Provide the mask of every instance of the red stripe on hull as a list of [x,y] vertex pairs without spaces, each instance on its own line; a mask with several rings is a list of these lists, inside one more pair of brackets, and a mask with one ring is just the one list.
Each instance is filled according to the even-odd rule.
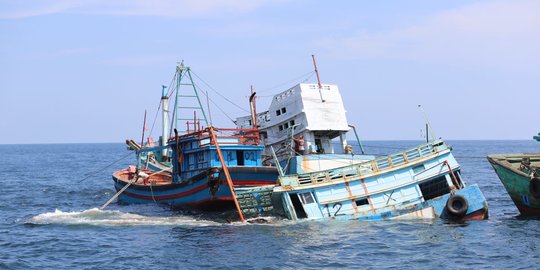
[[123,193],[128,196],[135,198],[149,200],[153,200],[155,199],[156,201],[172,199],[183,197],[196,193],[203,190],[207,189],[208,187],[207,185],[203,185],[196,188],[186,191],[174,194],[169,195],[157,196],[151,196],[143,195],[132,193],[128,191],[124,191]]
[[240,180],[234,181],[233,179],[233,185],[236,186],[258,186],[273,185],[277,185],[275,181],[265,181],[247,180]]
[[[147,200],[154,200],[159,201],[179,198],[183,197],[199,192],[208,188],[208,184],[204,184],[200,186],[193,189],[178,193],[167,195],[157,195],[152,196],[137,194],[128,191],[129,189],[123,192],[126,195],[135,198]],[[238,181],[234,182],[234,186],[254,186],[271,185],[275,185],[275,182],[267,181]],[[228,185],[222,183],[220,188],[227,188],[228,190]],[[210,198],[207,200],[211,200],[215,198]],[[150,189],[147,191],[151,191]]]
[[484,208],[479,210],[478,210],[471,213],[462,218],[464,219],[462,220],[483,220],[488,219],[488,210]]

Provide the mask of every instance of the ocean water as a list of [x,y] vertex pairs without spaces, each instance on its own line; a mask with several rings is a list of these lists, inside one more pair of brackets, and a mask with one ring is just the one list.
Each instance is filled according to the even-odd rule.
[[[540,143],[533,141],[449,141],[455,156],[462,167],[462,176],[468,184],[478,184],[489,202],[489,220],[455,224],[440,220],[390,221],[317,221],[293,222],[270,217],[265,224],[225,223],[222,218],[214,219],[207,214],[178,212],[159,205],[122,205],[113,203],[103,211],[98,208],[115,194],[110,174],[114,171],[125,167],[134,160],[122,144],[0,145],[2,190],[0,197],[0,269],[287,269],[337,268],[374,269],[386,268],[415,269],[455,268],[462,269],[538,269],[540,264],[540,219],[521,217],[484,156],[491,153],[540,152]],[[366,141],[364,145],[368,153],[393,153],[420,143],[408,141]]]

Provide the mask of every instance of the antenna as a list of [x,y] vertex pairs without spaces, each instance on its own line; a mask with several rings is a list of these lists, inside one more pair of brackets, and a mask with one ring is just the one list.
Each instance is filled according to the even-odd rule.
[[315,69],[316,77],[317,75],[318,87],[319,91],[321,100],[323,102],[325,102],[322,95],[322,87],[319,74],[316,63],[315,57],[316,56],[312,55],[313,64]]
[[418,105],[418,107],[422,113],[426,124],[426,141],[430,140],[429,139],[429,133],[431,133],[432,139],[433,140],[435,140],[435,136],[436,138],[434,131],[432,129],[426,114],[423,109],[422,106],[423,105]]

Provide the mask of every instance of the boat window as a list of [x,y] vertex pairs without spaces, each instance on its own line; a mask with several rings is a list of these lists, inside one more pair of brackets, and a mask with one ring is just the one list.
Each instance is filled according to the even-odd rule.
[[290,126],[294,126],[295,125],[295,121],[293,120],[290,121]]
[[303,204],[308,204],[313,203],[315,202],[311,192],[309,192],[305,193],[299,194],[301,200]]
[[367,198],[363,198],[363,199],[356,200],[355,202],[357,206],[360,206],[369,204],[369,203]]
[[282,114],[286,113],[286,109],[284,106],[282,109],[281,107],[281,112]]
[[239,166],[243,166],[244,164],[244,152],[242,151],[236,151],[237,161],[237,165]]
[[425,168],[424,164],[423,164],[416,166],[412,168],[414,174],[417,174],[425,170]]
[[281,125],[278,126],[280,132],[281,131],[283,130],[283,126]]
[[283,125],[285,130],[286,129],[289,127],[288,123],[286,123]]
[[450,192],[450,189],[447,181],[445,175],[436,178],[423,183],[419,184],[420,189],[423,195],[425,200],[428,200],[441,196]]
[[298,219],[307,218],[307,215],[303,208],[303,207],[299,199],[299,198],[298,194],[294,193],[292,193],[291,192],[290,197],[292,203]]
[[280,110],[276,110],[276,114],[277,116],[281,115],[281,111]]

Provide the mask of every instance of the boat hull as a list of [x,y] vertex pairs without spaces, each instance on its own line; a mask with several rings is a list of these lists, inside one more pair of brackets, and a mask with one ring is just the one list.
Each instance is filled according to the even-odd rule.
[[[400,218],[405,219],[426,218],[424,219],[440,218],[458,221],[469,220],[480,220],[488,218],[488,203],[477,185],[466,186],[460,177],[460,167],[448,148],[439,141],[399,153],[369,161],[328,170],[281,176],[279,186],[273,189],[272,211],[293,220],[302,219],[342,219],[375,220]],[[263,202],[252,208],[263,214],[259,209],[270,208]]]
[[538,160],[540,164],[540,154],[510,154],[508,155],[492,155],[488,156],[488,160],[492,166],[509,195],[521,214],[527,216],[540,216],[540,198],[535,197],[531,192],[531,176],[519,170],[517,165],[518,163],[517,159],[524,157],[529,157],[532,161]]
[[[162,183],[150,181],[133,183],[128,179],[126,170],[120,171],[113,174],[113,179],[115,183],[115,188],[118,192],[127,185],[130,184],[118,197],[119,202],[129,204],[152,203],[157,203],[169,205],[175,208],[199,208],[209,210],[219,210],[229,208],[234,206],[233,199],[231,192],[221,168],[219,168],[219,178],[213,180],[208,173],[201,173],[181,182],[168,182]],[[272,167],[229,167],[229,172],[235,188],[274,185],[277,180],[277,170]],[[168,174],[169,179],[173,178]]]

